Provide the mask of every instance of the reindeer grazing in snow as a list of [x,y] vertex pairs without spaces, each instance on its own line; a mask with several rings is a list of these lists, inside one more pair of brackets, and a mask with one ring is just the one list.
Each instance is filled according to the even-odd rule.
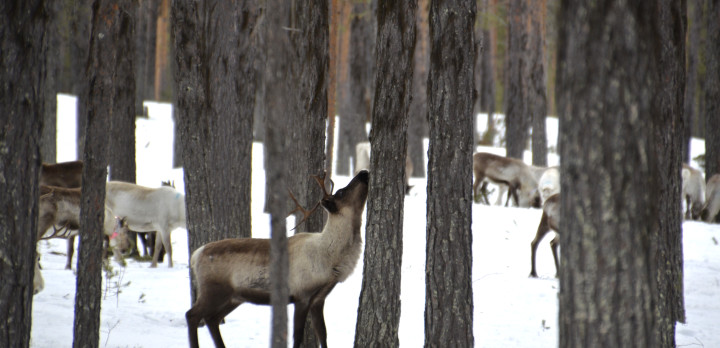
[[709,223],[714,221],[718,215],[720,211],[720,174],[713,174],[707,182],[706,191],[706,198],[705,205],[703,209],[701,214],[704,221]]
[[[545,201],[543,205],[543,213],[535,237],[531,243],[531,270],[530,277],[537,277],[535,260],[536,258],[536,252],[538,245],[545,235],[551,230],[552,230],[558,233],[559,229],[560,211],[560,194],[554,194]],[[556,270],[556,277],[559,270],[559,263],[557,251],[559,244],[559,238],[557,234],[550,243],[554,259]]]
[[[312,317],[312,322],[322,347],[327,347],[326,330],[323,312],[325,299],[337,283],[344,281],[353,271],[362,250],[362,235],[360,230],[363,210],[367,198],[369,173],[362,170],[346,187],[332,194],[325,191],[324,178],[315,177],[325,193],[320,203],[329,214],[322,233],[298,233],[288,238],[289,275],[288,282],[291,303],[295,303],[294,320],[294,347],[299,347],[303,339],[304,327],[308,311]],[[241,304],[247,302],[267,305],[270,301],[270,241],[266,239],[245,238],[241,239],[227,239],[206,244],[191,254],[191,267],[195,281],[193,285],[197,292],[197,300],[186,314],[191,347],[199,347],[197,329],[200,321],[205,320],[216,347],[225,347],[219,331],[220,320]],[[303,209],[307,218],[315,209],[309,212]]]
[[[38,226],[37,233],[37,240],[56,238],[65,238],[69,240],[78,235],[80,222],[81,188],[65,188],[42,185],[40,189]],[[119,218],[115,217],[112,211],[106,206],[104,210],[104,219],[103,232],[109,239],[109,244],[113,249],[114,256],[118,262],[122,261],[122,253],[129,248],[130,244],[125,233],[119,234],[122,229]],[[71,269],[71,262],[74,252],[74,245],[70,240],[68,244],[66,269]],[[48,233],[52,226],[52,232]]]
[[172,250],[170,234],[175,228],[186,228],[185,197],[173,188],[165,186],[157,188],[150,188],[124,182],[112,181],[106,183],[106,205],[117,215],[126,217],[129,228],[134,231],[138,232],[157,231],[155,246],[151,267],[157,267],[160,249],[160,245],[164,245],[168,258],[168,266],[173,268],[172,255]]
[[[522,161],[518,159],[500,156],[494,154],[481,152],[473,154],[473,170],[475,178],[473,186],[473,194],[478,195],[478,186],[483,183],[481,191],[485,192],[487,183],[483,182],[486,178],[497,184],[503,184],[508,186],[509,192],[518,207],[540,207],[540,197],[537,188],[537,180],[535,174],[530,170],[529,166]],[[486,203],[489,204],[487,196],[484,196]]]
[[706,186],[702,172],[686,164],[683,164],[681,173],[682,179],[682,196],[685,201],[686,205],[685,219],[699,219],[704,205],[705,204]]

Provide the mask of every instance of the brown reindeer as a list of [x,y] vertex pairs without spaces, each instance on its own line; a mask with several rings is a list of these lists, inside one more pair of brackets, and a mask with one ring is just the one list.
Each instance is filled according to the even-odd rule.
[[[508,195],[512,196],[516,205],[520,207],[540,207],[540,196],[537,189],[537,181],[535,173],[531,170],[529,166],[519,159],[495,155],[495,154],[481,152],[473,154],[473,170],[475,178],[473,186],[473,194],[478,195],[478,188],[482,182],[481,192],[486,192],[486,178],[497,184],[507,185],[509,189]],[[484,197],[487,204],[490,204],[486,194]]]
[[[543,213],[535,237],[531,243],[531,270],[530,277],[537,277],[536,268],[536,251],[539,243],[550,230],[557,232],[559,231],[560,209],[560,194],[554,194],[547,199],[543,205]],[[557,251],[559,244],[559,238],[557,234],[550,242],[556,269],[556,277],[559,270],[559,263]]]
[[[360,230],[363,211],[367,196],[369,173],[362,170],[346,187],[331,195],[325,191],[324,178],[315,178],[326,193],[319,203],[329,214],[322,233],[298,233],[288,238],[289,275],[288,282],[290,296],[289,301],[295,305],[294,318],[294,347],[299,347],[302,341],[306,316],[310,313],[313,325],[322,347],[327,347],[327,337],[323,311],[325,299],[337,283],[344,281],[353,271],[362,250],[362,235]],[[191,269],[194,275],[194,287],[197,291],[197,300],[186,314],[191,347],[199,347],[197,329],[200,321],[205,320],[216,347],[225,347],[218,328],[220,320],[244,302],[267,305],[270,301],[270,240],[246,238],[242,239],[230,239],[209,243],[197,249],[191,256]],[[316,209],[308,212],[303,209],[306,217]]]
[[53,164],[42,163],[39,185],[72,188],[81,187],[81,183],[83,166],[83,161],[73,161],[69,162],[64,162]]

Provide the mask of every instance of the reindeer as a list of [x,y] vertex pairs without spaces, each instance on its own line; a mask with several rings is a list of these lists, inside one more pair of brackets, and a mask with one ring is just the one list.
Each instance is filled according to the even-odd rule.
[[[325,191],[324,177],[314,177],[325,193],[320,202],[309,212],[298,206],[307,218],[320,204],[329,214],[322,233],[298,233],[288,238],[289,275],[288,282],[290,296],[289,301],[295,305],[294,318],[294,347],[299,347],[303,339],[304,326],[309,311],[312,317],[312,322],[322,347],[327,347],[326,328],[323,313],[325,299],[337,283],[344,281],[353,271],[362,250],[362,235],[360,230],[363,211],[367,196],[369,173],[361,170],[346,187],[332,194]],[[241,239],[227,239],[206,244],[191,254],[191,269],[194,275],[193,287],[197,292],[197,299],[186,315],[188,325],[190,346],[199,347],[197,332],[200,321],[205,320],[216,347],[225,347],[219,331],[220,320],[244,302],[267,305],[270,301],[270,241],[266,239],[245,238]]]
[[[68,238],[67,261],[65,269],[71,269],[71,263],[74,252],[74,243],[69,240],[77,236],[80,222],[81,188],[65,188],[42,185],[40,189],[38,226],[37,233],[37,240],[56,238]],[[107,206],[105,206],[103,232],[109,239],[109,244],[112,248],[116,261],[122,264],[122,253],[129,248],[130,244],[125,233],[121,235],[118,234],[122,228],[120,221]],[[53,231],[47,234],[51,227]]]
[[39,185],[73,188],[81,187],[81,183],[83,166],[83,161],[73,161],[69,162],[64,162],[53,164],[42,163]]
[[[512,196],[508,191],[508,186],[501,184],[498,187],[498,194],[497,199],[495,205],[498,206],[502,205],[503,196],[507,194],[505,205],[507,207],[509,203]],[[538,166],[532,165],[528,165],[528,167],[540,186],[540,180],[542,176],[548,169],[548,167]],[[482,192],[485,194],[487,188],[483,188]],[[542,194],[540,194],[541,199],[540,204],[545,200],[542,200]]]
[[184,195],[169,187],[150,188],[124,182],[111,181],[106,183],[106,205],[118,215],[126,217],[129,228],[134,231],[141,232],[157,231],[151,268],[157,267],[160,250],[160,244],[164,246],[168,256],[168,266],[173,268],[171,239],[170,234],[175,228],[186,228],[185,201]]
[[686,203],[685,219],[699,219],[704,205],[706,186],[702,173],[698,170],[686,164],[683,164],[681,175],[682,175],[682,196]]
[[[357,174],[362,170],[369,170],[370,164],[370,159],[371,147],[370,142],[360,142],[356,144],[355,170],[355,174]],[[407,154],[405,157],[405,172],[404,176],[405,190],[406,195],[408,195],[413,186],[409,185],[409,180],[414,170],[414,165]]]
[[[536,251],[539,243],[548,232],[552,230],[558,233],[559,229],[560,211],[560,194],[554,194],[545,201],[543,205],[543,213],[535,237],[531,243],[531,270],[530,277],[537,277],[535,260],[536,258]],[[559,238],[557,234],[550,242],[556,269],[556,277],[559,270],[559,264],[557,251],[559,244]]]
[[710,177],[707,183],[706,190],[706,199],[704,207],[701,214],[703,221],[710,223],[715,221],[720,211],[720,174],[715,174]]
[[538,188],[540,195],[542,204],[551,196],[560,192],[560,173],[559,168],[555,166],[546,169],[543,173],[538,180]]
[[44,288],[44,280],[41,274],[39,261],[40,255],[38,252],[35,261],[35,268],[33,282],[33,295],[37,294],[43,290]]
[[[143,232],[139,232],[130,230],[128,235],[130,240],[137,245],[136,249],[139,256],[139,252],[142,248],[143,254],[145,257],[150,256],[153,252],[155,248],[156,243],[155,243],[157,232],[155,231]],[[165,251],[161,243],[159,246],[160,250],[158,260],[159,264],[163,262]],[[166,186],[175,189],[175,185],[174,181],[169,180],[167,181],[162,181],[160,186]],[[136,244],[138,239],[142,247]]]
[[[473,154],[473,169],[475,180],[473,187],[473,194],[478,195],[478,187],[482,183],[481,191],[485,193],[487,184],[484,179],[488,179],[494,183],[507,185],[509,190],[508,194],[512,196],[516,205],[520,207],[540,207],[540,198],[537,188],[537,180],[534,173],[530,169],[522,160],[482,152]],[[489,201],[486,194],[484,194],[485,202],[489,205]]]

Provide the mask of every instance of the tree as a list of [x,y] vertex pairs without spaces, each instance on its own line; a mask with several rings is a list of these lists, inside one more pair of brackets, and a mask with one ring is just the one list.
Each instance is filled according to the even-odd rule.
[[52,6],[46,1],[3,2],[0,6],[0,14],[3,25],[0,26],[0,62],[4,68],[12,65],[12,69],[0,69],[0,102],[6,113],[0,119],[0,150],[3,154],[0,158],[0,189],[3,193],[0,199],[1,211],[0,218],[0,252],[4,259],[0,266],[0,319],[4,325],[0,333],[0,346],[11,347],[28,347],[30,342],[34,267],[36,238],[34,233],[27,232],[37,230],[38,202],[39,193],[37,181],[30,178],[38,178],[40,173],[40,139],[46,98],[44,94],[45,73],[46,35],[52,13]]
[[366,240],[364,255],[363,280],[360,294],[355,341],[355,347],[386,346],[399,347],[398,333],[400,314],[400,294],[402,251],[405,158],[407,150],[407,136],[408,116],[412,90],[417,4],[414,0],[406,1],[379,1],[377,12],[376,72],[374,105],[372,114],[370,179],[367,205]]
[[528,4],[529,10],[529,20],[530,22],[528,34],[529,38],[528,62],[529,76],[530,80],[528,84],[528,114],[532,122],[532,164],[538,166],[547,166],[547,146],[546,123],[547,108],[546,85],[544,45],[545,47],[545,0],[541,1],[535,1]]
[[[667,305],[678,298],[673,294],[662,294],[661,289],[677,285],[675,275],[666,276],[660,273],[676,268],[675,260],[668,269],[658,264],[665,247],[668,256],[677,257],[672,248],[677,248],[679,203],[677,192],[680,159],[679,136],[682,114],[681,97],[684,83],[682,53],[684,49],[684,25],[680,10],[684,5],[654,1],[621,4],[564,2],[559,15],[560,27],[558,66],[558,110],[563,121],[560,126],[561,171],[563,178],[561,194],[560,242],[564,255],[560,270],[560,347],[647,346],[673,346],[667,339],[672,335],[670,321],[679,319],[676,306]],[[668,146],[675,146],[675,151],[664,159]],[[658,206],[661,200],[668,206]]]
[[505,135],[507,156],[522,159],[526,145],[530,120],[528,116],[528,94],[530,77],[528,75],[528,34],[526,29],[528,1],[524,0],[508,0],[507,28],[508,44],[505,66],[506,77],[505,96],[505,125],[506,131]]
[[705,86],[705,146],[706,150],[705,155],[705,170],[706,178],[710,178],[713,174],[720,173],[720,137],[715,130],[720,129],[720,44],[720,21],[717,20],[720,15],[720,1],[716,0],[706,0],[706,14],[707,18],[706,25],[707,39],[706,37],[705,60],[706,73]]
[[92,7],[92,23],[88,59],[86,69],[87,97],[79,100],[88,100],[85,133],[85,148],[81,195],[80,216],[81,225],[79,235],[81,239],[79,244],[77,282],[75,298],[74,347],[98,347],[100,342],[100,317],[102,286],[102,251],[103,235],[96,232],[102,230],[104,218],[105,185],[107,173],[107,157],[109,126],[113,115],[116,92],[113,82],[117,76],[118,70],[119,43],[124,24],[125,8],[129,4],[129,0],[96,0]]
[[89,94],[87,81],[85,80],[86,68],[88,57],[90,37],[90,28],[92,17],[91,11],[93,2],[92,0],[77,0],[70,3],[70,39],[69,50],[71,65],[72,92],[77,98],[77,131],[76,135],[77,139],[77,158],[83,158],[85,139],[84,139],[88,113],[86,109],[90,102],[86,99]]
[[200,246],[212,241],[233,237],[251,237],[250,209],[252,120],[255,82],[252,66],[255,52],[251,40],[251,33],[255,26],[256,14],[251,12],[247,2],[231,2],[215,0],[193,2],[173,2],[171,14],[174,39],[176,71],[174,76],[178,100],[176,109],[181,141],[183,145],[183,155],[189,249],[191,253]]
[[496,131],[493,116],[495,109],[495,73],[494,60],[496,41],[496,31],[490,20],[494,15],[495,10],[490,5],[488,0],[480,0],[481,12],[481,16],[478,24],[476,24],[476,42],[481,42],[483,46],[476,49],[476,65],[475,69],[476,83],[476,89],[478,90],[477,103],[474,113],[476,114],[482,111],[486,111],[488,115],[487,122],[487,132],[480,141],[485,145],[493,145],[493,141]]
[[687,63],[686,82],[684,112],[683,149],[682,151],[684,163],[690,163],[690,143],[692,135],[692,125],[696,120],[696,99],[699,51],[699,40],[702,15],[701,9],[702,4],[700,0],[691,0],[687,2],[687,28]]
[[57,96],[59,84],[56,79],[60,73],[61,63],[59,56],[60,48],[59,20],[60,18],[57,14],[60,7],[60,2],[54,1],[49,3],[48,11],[54,14],[49,21],[46,36],[47,53],[44,57],[46,66],[45,96],[46,100],[41,139],[41,157],[43,162],[50,163],[55,163],[57,156],[57,139],[56,135],[57,129]]
[[417,30],[414,57],[414,63],[412,91],[412,99],[410,105],[408,128],[408,155],[413,165],[413,177],[425,177],[425,151],[423,143],[423,139],[428,137],[427,102],[427,82],[429,63],[429,0],[418,0],[418,8],[416,16],[416,26]]
[[350,29],[349,62],[349,80],[347,86],[347,93],[343,95],[340,107],[341,113],[337,150],[337,161],[336,174],[347,175],[351,174],[349,163],[351,158],[355,160],[355,148],[357,143],[367,141],[367,134],[364,126],[370,118],[372,107],[372,84],[374,61],[375,21],[372,0],[354,2],[352,12]]
[[476,8],[475,0],[459,1],[433,1],[430,10],[430,32],[431,44],[428,89],[430,136],[427,194],[426,271],[425,346],[440,346],[452,341],[456,346],[473,346],[472,236],[472,155],[474,151],[472,123],[475,50],[473,37]]
[[140,1],[136,8],[135,17],[135,45],[134,64],[136,88],[135,89],[135,115],[144,115],[144,110],[143,101],[154,98],[153,87],[154,89],[155,65],[155,50],[157,25],[159,5],[159,1],[149,1]]

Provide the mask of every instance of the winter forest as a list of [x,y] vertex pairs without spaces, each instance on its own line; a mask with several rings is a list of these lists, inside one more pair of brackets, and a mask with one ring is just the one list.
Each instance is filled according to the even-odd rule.
[[[720,21],[720,0],[572,1],[550,0],[235,0],[11,0],[0,3],[0,127],[0,347],[201,346],[300,346],[411,347],[480,346],[641,347],[714,346],[719,338],[720,288]],[[123,318],[109,328],[108,319],[132,295]],[[160,158],[148,155],[160,141],[172,148]],[[116,299],[107,299],[111,278],[126,273],[129,281],[114,280]],[[58,161],[60,150],[68,148],[75,153],[73,162]],[[65,113],[70,111],[74,133],[65,132]],[[160,104],[168,122],[154,122]],[[158,334],[133,331],[156,326]]]

